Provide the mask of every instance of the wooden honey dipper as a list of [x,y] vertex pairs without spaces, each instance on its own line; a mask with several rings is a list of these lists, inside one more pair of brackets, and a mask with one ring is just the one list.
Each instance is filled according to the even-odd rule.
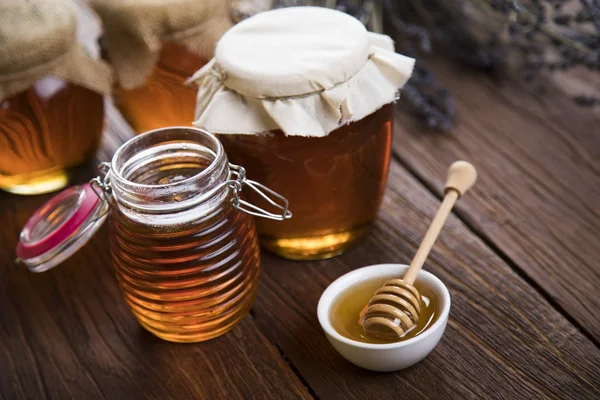
[[407,333],[417,325],[420,313],[421,301],[421,296],[413,285],[445,222],[458,198],[466,193],[475,184],[477,173],[473,165],[465,161],[456,161],[449,168],[447,181],[445,187],[445,196],[408,269],[402,279],[395,279],[385,282],[383,286],[379,288],[361,313],[359,322],[366,334],[375,336],[386,337],[394,336],[401,337]]

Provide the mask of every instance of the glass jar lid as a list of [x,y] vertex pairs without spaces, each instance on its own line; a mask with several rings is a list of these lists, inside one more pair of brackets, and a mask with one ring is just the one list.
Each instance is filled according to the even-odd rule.
[[25,225],[20,234],[19,242],[16,249],[17,260],[26,265],[31,272],[42,272],[54,267],[69,257],[84,245],[94,234],[106,219],[108,204],[100,199],[89,183],[84,185],[71,187],[61,192],[50,199],[32,215]]

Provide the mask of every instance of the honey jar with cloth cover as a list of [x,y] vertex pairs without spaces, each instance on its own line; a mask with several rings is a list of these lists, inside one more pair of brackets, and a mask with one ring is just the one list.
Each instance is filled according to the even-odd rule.
[[102,20],[103,32],[100,42],[104,59],[109,60],[115,72],[116,82],[113,95],[114,103],[136,133],[169,126],[191,126],[194,118],[195,89],[184,84],[187,78],[212,58],[216,42],[232,24],[227,0],[92,0],[91,5]]
[[369,32],[358,20],[337,10],[314,7],[291,7],[259,13],[241,22],[226,32],[217,44],[214,58],[190,79],[198,85],[195,126],[217,133],[231,160],[244,165],[250,178],[260,181],[288,198],[294,209],[294,219],[280,223],[262,220],[256,222],[262,246],[273,252],[290,259],[319,259],[338,255],[366,235],[378,212],[386,183],[391,152],[393,104],[411,74],[414,60],[394,52],[393,41],[387,36]]
[[104,119],[103,95],[109,93],[111,88],[111,73],[108,65],[89,56],[76,39],[76,11],[69,0],[31,0],[27,1],[0,1],[0,189],[18,194],[37,194],[54,191],[68,185],[69,169],[81,164],[95,153],[103,131]]

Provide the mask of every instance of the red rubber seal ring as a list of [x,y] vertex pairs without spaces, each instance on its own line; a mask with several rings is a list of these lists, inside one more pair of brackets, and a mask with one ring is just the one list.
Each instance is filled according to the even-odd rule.
[[[98,204],[99,199],[89,184],[84,184],[79,188],[83,193],[83,197],[77,209],[60,225],[44,237],[37,241],[28,243],[21,240],[17,246],[16,253],[19,258],[26,259],[37,257],[55,248],[60,245],[74,233],[86,220]],[[22,232],[32,232],[38,223],[43,219],[47,210],[56,208],[56,206],[73,195],[73,191],[78,187],[73,187],[63,191],[49,200],[39,209],[32,215],[24,227]]]

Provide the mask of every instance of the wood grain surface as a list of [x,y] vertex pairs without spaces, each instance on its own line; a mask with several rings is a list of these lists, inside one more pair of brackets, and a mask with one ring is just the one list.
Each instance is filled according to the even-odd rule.
[[456,95],[457,123],[449,136],[426,131],[412,118],[400,112],[396,122],[394,149],[397,160],[439,197],[443,189],[443,182],[439,179],[453,160],[464,158],[477,166],[479,175],[477,190],[458,204],[457,212],[467,225],[552,302],[555,306],[564,311],[581,330],[596,343],[600,344],[600,256],[600,114],[574,105],[571,100],[553,91],[551,86],[527,87],[510,80],[496,82],[489,76],[448,63],[438,62],[433,64],[437,77]]
[[43,201],[42,197],[17,198],[3,194],[0,198],[0,220],[2,224],[0,242],[0,398],[22,399],[90,399],[97,398],[120,399],[250,398],[265,392],[274,398],[295,399],[311,398],[307,390],[282,357],[278,350],[258,329],[253,319],[247,318],[231,332],[217,339],[198,345],[173,344],[161,340],[142,329],[129,310],[113,276],[105,227],[78,253],[59,267],[46,273],[32,274],[23,267],[14,267],[12,260],[19,230],[29,216]]
[[[488,76],[437,60],[433,65],[439,80],[451,88],[456,98],[458,116],[455,128],[448,135],[430,132],[398,108],[392,165],[383,207],[371,234],[357,247],[329,261],[293,262],[263,253],[261,284],[254,309],[231,333],[202,344],[176,344],[165,342],[144,331],[129,311],[113,277],[106,228],[101,229],[86,246],[58,268],[38,275],[13,264],[18,233],[27,219],[49,196],[19,197],[0,192],[0,399],[329,399],[600,399],[600,231],[600,120],[597,113],[582,110],[547,88],[521,86],[512,81],[496,82]],[[339,356],[327,341],[317,322],[316,309],[321,292],[337,277],[356,268],[377,263],[409,262],[438,206],[448,166],[459,157],[472,162],[479,170],[479,182],[459,203],[424,266],[447,284],[452,297],[452,309],[445,336],[428,358],[409,369],[394,373],[373,373],[354,366]],[[132,133],[115,109],[109,106],[107,113],[108,126],[97,159],[106,161]],[[79,170],[73,181],[84,182],[96,173],[92,165]]]
[[[164,342],[141,329],[127,308],[112,275],[105,228],[86,247],[58,268],[43,274],[32,274],[12,264],[18,232],[28,217],[48,196],[26,197],[0,194],[0,337],[0,365],[2,369],[0,391],[1,398],[182,398],[313,398],[328,399],[397,398],[399,392],[411,398],[554,398],[593,399],[600,393],[600,350],[539,292],[485,242],[472,228],[456,217],[451,217],[425,267],[448,285],[454,302],[447,331],[440,344],[427,359],[406,371],[384,374],[364,371],[344,361],[327,342],[316,320],[316,306],[323,289],[338,276],[355,268],[376,263],[409,262],[439,203],[431,192],[394,159],[381,215],[371,235],[360,246],[333,260],[306,263],[287,261],[264,253],[260,292],[252,313],[228,335],[206,343],[183,345]],[[100,158],[105,159],[131,134],[113,109],[109,111],[110,128],[105,136]],[[478,184],[461,202],[485,195],[486,186]],[[442,187],[445,170],[429,179]],[[80,180],[88,179],[94,172],[91,168],[80,171]],[[439,135],[439,141],[454,139]]]
[[395,399],[401,392],[409,398],[516,398],[593,399],[600,389],[600,350],[554,309],[463,223],[455,217],[450,218],[425,267],[448,285],[452,298],[452,310],[448,328],[440,344],[426,360],[405,371],[392,374],[369,373],[349,364],[333,351],[320,330],[315,312],[320,295],[330,282],[344,273],[361,266],[390,262],[409,262],[436,211],[438,201],[398,164],[392,164],[390,181],[379,220],[369,238],[357,248],[333,260],[321,262],[298,263],[265,256],[262,288],[254,315],[259,326],[283,351],[320,398],[359,399],[373,397]]

